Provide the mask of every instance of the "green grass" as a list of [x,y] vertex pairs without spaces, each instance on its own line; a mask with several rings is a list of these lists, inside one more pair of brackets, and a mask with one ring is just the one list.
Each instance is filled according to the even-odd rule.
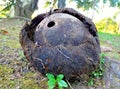
[[120,35],[114,34],[112,34],[100,32],[97,34],[99,34],[99,38],[101,42],[101,43],[106,41],[110,41],[113,47],[114,46],[115,48],[118,47],[116,48],[120,47]]
[[104,45],[102,46],[111,47],[113,50],[110,52],[105,52],[105,55],[112,58],[119,59],[120,59],[120,52],[119,54],[120,50],[119,52],[120,46],[120,35],[114,34],[105,33],[101,32],[98,32],[101,46]]

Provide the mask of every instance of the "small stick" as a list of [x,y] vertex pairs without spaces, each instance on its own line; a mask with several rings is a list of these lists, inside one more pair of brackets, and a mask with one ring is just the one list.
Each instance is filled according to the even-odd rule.
[[66,80],[70,88],[73,89],[73,88],[67,79]]

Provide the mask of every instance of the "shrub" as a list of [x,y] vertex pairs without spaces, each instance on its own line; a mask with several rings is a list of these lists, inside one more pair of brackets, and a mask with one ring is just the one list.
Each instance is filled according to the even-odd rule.
[[96,23],[96,28],[97,26],[98,31],[108,33],[114,34],[118,34],[119,28],[118,30],[118,25],[115,21],[110,18],[106,18],[104,19],[103,19],[100,21]]

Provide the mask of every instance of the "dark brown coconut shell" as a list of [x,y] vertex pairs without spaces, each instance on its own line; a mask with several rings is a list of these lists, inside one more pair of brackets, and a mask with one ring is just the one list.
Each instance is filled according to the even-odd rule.
[[29,24],[27,22],[21,31],[20,36],[20,43],[23,49],[25,55],[28,60],[36,69],[37,70],[44,75],[47,73],[53,73],[54,75],[63,74],[64,74],[66,79],[70,80],[71,78],[74,82],[74,80],[79,79],[84,75],[88,75],[98,67],[99,63],[100,46],[97,31],[95,26],[93,22],[88,18],[76,11],[70,8],[66,8],[62,9],[57,9],[49,13],[47,13],[41,14],[34,18]]

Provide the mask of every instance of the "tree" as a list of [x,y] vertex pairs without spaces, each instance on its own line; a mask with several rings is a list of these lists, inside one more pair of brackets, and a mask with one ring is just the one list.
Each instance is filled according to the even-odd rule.
[[5,5],[5,7],[0,11],[6,11],[10,10],[9,16],[12,17],[22,17],[31,18],[32,13],[35,11],[36,8],[37,10],[38,6],[37,7],[38,0],[8,0],[8,3],[7,0],[2,0],[6,2]]
[[57,3],[57,8],[64,8],[66,5],[66,0],[50,0],[52,1],[48,0],[47,0],[45,6],[46,7],[50,6],[51,4],[53,8],[54,7],[56,6]]
[[65,4],[66,0],[58,0],[58,8],[63,8],[67,5]]
[[39,8],[37,6],[38,0],[23,0],[25,1],[21,0],[16,0],[16,2],[14,6],[14,10],[11,11],[14,11],[14,16],[20,16],[28,18],[31,18],[32,13],[36,10],[35,9]]
[[[76,2],[78,8],[83,8],[83,10],[89,10],[90,8],[93,9],[98,10],[96,9],[100,6],[99,5],[98,6],[99,2],[103,2],[104,4],[109,3],[110,6],[115,7],[116,6],[120,8],[120,0],[101,0],[103,1],[99,0],[69,0],[69,1],[73,2],[72,1]],[[64,8],[66,6],[65,2],[67,1],[65,0],[50,0],[52,1],[48,0],[46,2],[47,5],[45,6],[48,6],[52,4],[53,3],[55,4],[53,5],[54,7],[57,1],[58,1],[57,7],[60,8]]]
[[[93,9],[97,9],[98,8],[98,4],[101,0],[72,0],[70,1],[75,1],[77,4],[78,9],[79,8],[84,8],[82,9],[87,10],[91,8]],[[102,1],[104,4],[109,3],[111,5],[109,6],[115,7],[116,6],[120,8],[120,0],[103,0]]]
[[[10,2],[6,3],[6,7],[2,10],[6,11],[4,10],[9,10],[11,7],[10,13],[11,11],[10,15],[13,17],[14,16],[21,16],[25,17],[30,18],[35,9],[37,9],[37,6],[38,0],[8,0]],[[99,8],[98,4],[101,0],[69,0],[71,1],[75,1],[77,3],[77,7],[79,8],[83,8],[85,10],[89,10],[90,8],[93,9],[97,10],[98,6]],[[44,6],[48,7],[46,6],[52,5],[53,7],[57,4],[57,8],[64,8],[66,6],[65,2],[67,1],[65,0],[46,0],[46,5]],[[110,6],[114,7],[116,6],[120,8],[120,0],[103,0],[102,1],[104,4],[109,3],[110,5]],[[6,1],[6,0],[2,0],[5,1]],[[58,2],[58,4],[56,3]]]

